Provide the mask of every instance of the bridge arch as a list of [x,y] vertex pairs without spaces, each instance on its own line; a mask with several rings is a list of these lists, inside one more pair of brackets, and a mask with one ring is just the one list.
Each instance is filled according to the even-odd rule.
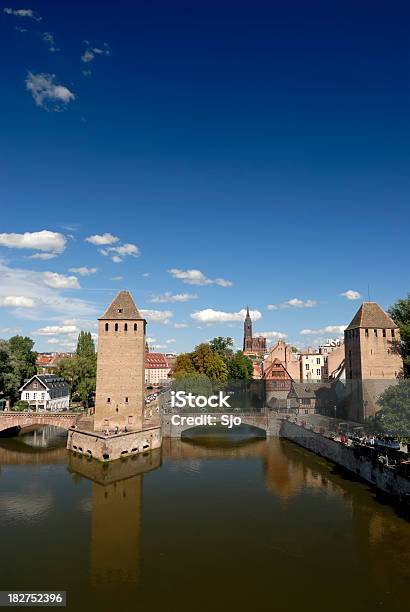
[[242,423],[230,429],[224,426],[214,427],[210,425],[206,425],[188,426],[180,430],[181,440],[195,436],[208,436],[214,434],[220,435],[223,434],[227,437],[231,436],[233,437],[242,436],[248,438],[253,438],[266,439],[267,435],[266,429],[252,424]]
[[9,432],[11,435],[14,431],[16,435],[23,431],[28,431],[45,426],[52,426],[67,430],[75,425],[82,415],[81,413],[37,413],[23,412],[17,413],[9,412],[0,414],[0,435]]

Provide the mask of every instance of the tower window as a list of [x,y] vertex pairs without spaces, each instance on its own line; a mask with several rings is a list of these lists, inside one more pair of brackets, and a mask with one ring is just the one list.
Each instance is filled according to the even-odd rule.
[[128,325],[126,322],[124,325],[124,331],[128,331]]
[[107,403],[110,403],[111,402],[111,398],[109,396],[107,399]]
[[137,323],[134,323],[134,331],[137,331]]
[[125,397],[125,403],[128,403],[128,397]]
[[377,337],[378,336],[377,329],[374,329],[374,336]]
[[391,331],[391,336],[394,337],[395,337],[395,331],[393,328]]
[[108,332],[109,328],[109,324],[107,323],[105,323],[105,331]]
[[366,327],[365,332],[365,336],[368,337],[369,335],[369,331]]
[[385,339],[386,335],[386,329],[383,329],[383,336]]
[[120,308],[119,310],[118,308],[118,313],[122,313],[123,311],[124,310]]
[[115,331],[118,331],[118,323],[116,323],[115,326]]

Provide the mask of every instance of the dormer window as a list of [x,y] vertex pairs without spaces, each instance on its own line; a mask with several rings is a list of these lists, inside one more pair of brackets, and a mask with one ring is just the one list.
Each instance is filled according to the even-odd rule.
[[119,310],[118,308],[118,313],[122,313],[123,311],[123,310],[121,307]]

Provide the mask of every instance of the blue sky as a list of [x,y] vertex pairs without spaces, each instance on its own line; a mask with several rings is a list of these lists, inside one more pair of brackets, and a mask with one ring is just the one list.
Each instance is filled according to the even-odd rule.
[[409,162],[409,8],[407,2],[316,2],[294,1],[120,2],[83,2],[80,10],[74,2],[5,3],[0,18],[1,83],[0,200],[0,335],[6,337],[18,330],[35,338],[37,350],[70,349],[80,328],[94,330],[95,320],[119,289],[129,289],[149,320],[148,333],[159,350],[183,351],[215,335],[232,335],[240,345],[242,335],[241,310],[248,304],[255,313],[254,331],[268,332],[272,341],[281,335],[301,347],[336,335],[351,318],[366,294],[386,308],[408,292]]

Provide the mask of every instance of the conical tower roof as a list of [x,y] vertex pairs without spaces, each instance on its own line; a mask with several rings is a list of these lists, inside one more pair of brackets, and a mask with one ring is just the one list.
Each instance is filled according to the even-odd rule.
[[116,297],[99,320],[143,320],[137,308],[129,291],[120,291]]
[[398,327],[387,313],[375,302],[364,302],[360,307],[348,327],[347,330],[359,328],[380,328],[395,329]]

